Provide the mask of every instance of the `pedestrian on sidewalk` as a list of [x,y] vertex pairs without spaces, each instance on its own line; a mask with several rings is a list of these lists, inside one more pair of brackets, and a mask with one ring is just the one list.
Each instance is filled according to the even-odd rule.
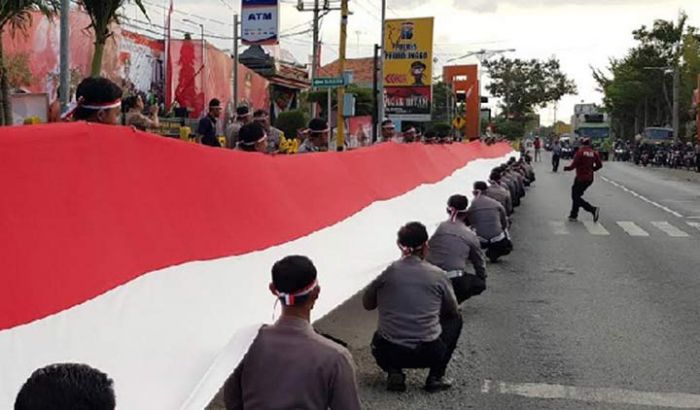
[[576,176],[571,190],[572,200],[572,208],[568,219],[573,222],[577,221],[579,209],[582,208],[593,215],[594,222],[598,221],[600,212],[600,208],[592,205],[582,198],[583,194],[594,183],[594,173],[603,167],[599,153],[591,148],[591,141],[588,137],[581,140],[581,147],[577,150],[572,162],[570,165],[564,168],[565,171],[569,171],[576,170]]
[[397,243],[402,253],[402,258],[393,263],[367,287],[363,296],[363,307],[368,310],[378,309],[379,314],[378,327],[371,344],[371,349],[379,367],[387,373],[387,390],[401,392],[406,390],[404,368],[430,368],[424,389],[429,392],[450,389],[453,381],[445,377],[447,366],[456,347],[462,328],[462,319],[451,284],[443,270],[425,261],[428,251],[428,235],[425,226],[418,222],[410,222],[399,230]]
[[558,138],[556,138],[553,143],[552,146],[552,161],[553,173],[557,173],[559,168],[562,150],[562,147],[560,142]]

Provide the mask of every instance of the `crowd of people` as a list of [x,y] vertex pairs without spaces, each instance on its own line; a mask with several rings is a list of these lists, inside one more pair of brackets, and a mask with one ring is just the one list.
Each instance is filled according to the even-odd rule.
[[[514,212],[525,196],[527,187],[536,181],[530,157],[528,153],[518,160],[514,157],[492,170],[487,181],[477,181],[473,185],[471,202],[464,194],[455,194],[446,201],[447,218],[430,237],[422,222],[410,222],[399,229],[396,244],[400,251],[400,258],[391,264],[364,290],[362,305],[368,310],[378,310],[378,327],[371,341],[371,350],[377,364],[387,375],[386,390],[399,392],[407,390],[404,369],[429,369],[424,388],[428,393],[448,389],[454,382],[445,374],[462,331],[461,303],[486,290],[487,272],[486,258],[495,263],[513,250],[513,243],[509,233]],[[226,409],[271,408],[360,409],[353,357],[348,350],[335,339],[317,333],[310,324],[311,312],[322,291],[313,261],[304,256],[292,255],[273,263],[269,288],[281,305],[281,315],[274,324],[263,326],[244,358],[227,380],[223,390]],[[36,410],[49,408],[57,410],[113,410],[116,404],[113,382],[106,374],[85,364],[53,364],[35,371],[21,388],[16,398],[15,410]],[[265,152],[264,133],[249,124],[241,125],[237,135],[247,148]],[[93,101],[89,107],[80,107],[76,114],[82,118],[108,119],[113,115],[110,101]],[[311,121],[311,130],[327,132],[322,123]],[[106,112],[99,114],[94,107],[103,104]]]
[[[220,100],[215,98],[209,101],[206,113],[200,118],[194,131],[196,142],[207,146],[268,154],[274,154],[280,152],[291,152],[286,148],[288,141],[295,140],[293,153],[309,153],[329,150],[333,137],[333,131],[326,120],[319,118],[312,119],[305,128],[298,130],[295,136],[285,136],[281,130],[272,126],[270,115],[264,108],[254,110],[247,106],[239,106],[230,121],[222,120],[224,109]],[[91,77],[81,81],[76,90],[76,101],[68,112],[62,114],[62,119],[93,122],[115,125],[123,124],[141,130],[153,130],[159,128],[161,124],[158,106],[153,104],[147,106],[140,95],[132,95],[124,98],[122,89],[111,80],[101,77]],[[402,132],[397,131],[393,120],[387,119],[381,123],[380,134],[377,140],[373,142],[369,136],[363,134],[354,142],[347,141],[342,149],[350,149],[388,142],[405,143],[446,144],[454,142],[453,136],[449,132],[441,133],[432,130],[424,132],[411,125]],[[489,138],[484,141],[489,144],[497,142],[495,138]],[[223,133],[223,139],[218,138]]]

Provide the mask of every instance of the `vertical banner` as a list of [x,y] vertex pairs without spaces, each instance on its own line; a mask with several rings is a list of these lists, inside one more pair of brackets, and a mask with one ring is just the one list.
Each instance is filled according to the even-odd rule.
[[408,121],[431,121],[432,91],[433,38],[433,28],[434,20],[430,18],[398,19],[386,21],[385,32],[384,74],[386,114],[393,119]]
[[279,19],[279,7],[278,0],[242,0],[241,37],[242,44],[247,45],[276,45],[279,41],[278,35]]

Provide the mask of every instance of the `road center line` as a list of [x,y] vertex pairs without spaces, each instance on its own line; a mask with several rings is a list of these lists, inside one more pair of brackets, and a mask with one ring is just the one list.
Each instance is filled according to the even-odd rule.
[[552,399],[563,399],[596,403],[606,403],[674,408],[700,408],[700,395],[696,394],[661,392],[649,392],[611,388],[578,387],[552,384],[532,383],[515,383],[497,382],[489,380],[484,380],[481,391],[485,394],[493,393],[498,394],[514,395],[531,398]]
[[669,213],[679,218],[684,218],[681,214],[667,207],[649,199],[638,193],[628,188],[623,185],[612,180],[608,178],[601,176],[600,178],[614,186],[615,186],[637,198],[664,211]]

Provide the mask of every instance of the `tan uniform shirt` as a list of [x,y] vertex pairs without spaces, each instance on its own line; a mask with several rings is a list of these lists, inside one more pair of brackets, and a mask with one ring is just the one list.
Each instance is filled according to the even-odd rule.
[[332,409],[360,409],[353,361],[349,352],[341,346],[316,333],[308,322],[301,319],[282,317],[273,325],[263,327],[241,363],[224,385],[224,399],[227,410],[244,410],[301,409],[317,410]]

